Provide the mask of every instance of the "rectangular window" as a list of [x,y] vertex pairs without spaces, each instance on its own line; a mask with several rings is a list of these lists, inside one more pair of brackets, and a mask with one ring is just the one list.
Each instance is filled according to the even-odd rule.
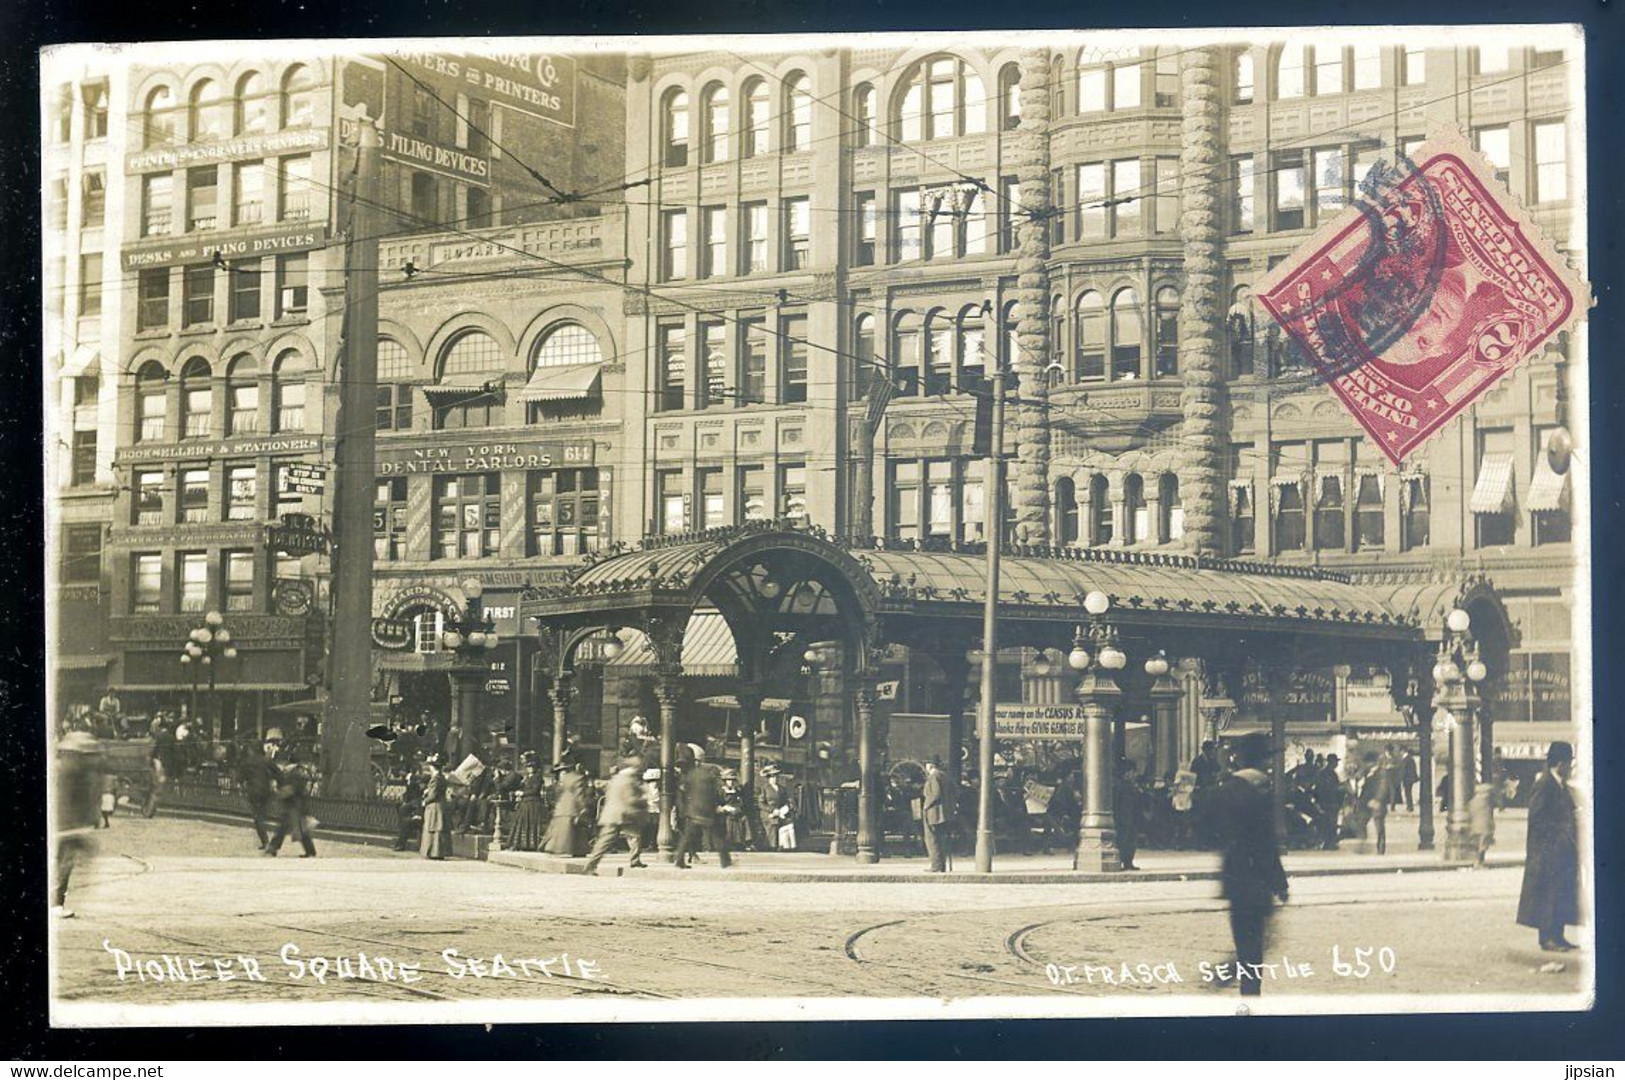
[[230,466],[226,471],[227,490],[226,519],[233,521],[254,520],[257,516],[257,468],[253,465]]
[[682,473],[676,469],[656,473],[657,529],[660,534],[668,535],[687,531],[687,500],[682,488]]
[[173,174],[158,174],[144,177],[142,182],[143,202],[142,236],[159,236],[171,234],[173,226]]
[[1302,229],[1305,224],[1305,169],[1303,151],[1294,151],[1276,154],[1276,176],[1275,229],[1280,230]]
[[93,430],[77,430],[72,433],[72,439],[70,465],[70,486],[78,486],[93,484],[96,478],[98,432]]
[[85,138],[89,140],[106,138],[108,132],[109,110],[109,97],[108,84],[104,82],[87,83],[82,89],[85,109]]
[[162,593],[162,555],[154,553],[144,553],[132,555],[132,581],[131,611],[136,614],[156,613],[160,610]]
[[62,583],[98,583],[101,577],[102,529],[100,525],[68,525],[64,531],[62,575]]
[[51,226],[59,230],[67,229],[68,211],[68,182],[66,177],[57,177],[51,181],[51,195],[49,205],[49,219]]
[[697,469],[696,476],[696,485],[700,495],[700,508],[699,527],[703,529],[718,528],[728,524],[725,514],[725,501],[723,489],[723,476],[721,468]]
[[195,439],[208,438],[212,433],[212,411],[213,397],[212,390],[206,386],[199,389],[185,389],[182,394],[184,423],[182,437],[186,439]]
[[1356,45],[1353,49],[1353,89],[1357,91],[1380,88],[1382,84],[1382,47],[1378,45]]
[[1231,230],[1236,233],[1251,233],[1254,228],[1254,160],[1250,154],[1231,158]]
[[1534,49],[1530,55],[1529,67],[1534,70],[1556,66],[1563,63],[1564,54],[1562,49],[1548,50]]
[[[966,474],[961,485],[959,538],[961,542],[969,543],[982,541],[986,538],[985,523],[986,516],[985,499],[985,487],[982,476]],[[966,466],[972,470],[980,466]]]
[[1141,161],[1134,159],[1113,161],[1112,166],[1112,187],[1114,203],[1114,236],[1137,236],[1142,232]]
[[1383,475],[1373,472],[1363,471],[1356,475],[1355,526],[1356,546],[1358,550],[1381,550],[1385,544],[1385,517],[1383,493]]
[[806,268],[810,263],[810,200],[804,197],[785,200],[784,204],[785,218],[785,270],[795,270]]
[[[1066,169],[1053,169],[1051,176],[1051,206],[1058,208],[1067,205],[1064,185]],[[1052,243],[1058,245],[1066,242],[1066,233],[1067,215],[1057,212],[1050,218]],[[1081,197],[1076,200],[1081,204],[1084,200]]]
[[250,611],[253,607],[254,572],[254,552],[245,550],[223,552],[224,572],[224,606],[227,611]]
[[72,378],[74,408],[92,407],[98,405],[101,387],[100,375],[96,373],[89,373]]
[[376,411],[377,429],[382,430],[408,431],[412,428],[413,396],[414,389],[411,385],[389,384],[378,387]]
[[1318,149],[1313,152],[1316,223],[1328,222],[1346,204],[1348,179],[1345,152],[1340,148]]
[[808,363],[807,316],[783,316],[780,321],[780,404],[804,403],[807,399],[808,385]]
[[1113,69],[1113,110],[1139,108],[1142,102],[1141,83],[1141,65],[1136,64],[1118,66]]
[[1504,72],[1510,67],[1510,47],[1503,45],[1477,47],[1476,52],[1476,74],[1486,74]]
[[1342,550],[1345,546],[1345,496],[1343,475],[1316,475],[1315,530],[1314,545],[1317,550]]
[[106,203],[106,183],[105,174],[99,170],[84,173],[82,190],[81,227],[85,229],[100,229],[104,223]]
[[687,210],[669,210],[662,213],[662,260],[661,271],[663,280],[679,280],[687,276],[688,264]]
[[1102,111],[1106,110],[1106,70],[1102,68],[1090,68],[1081,72],[1079,79],[1079,113],[1085,113]]
[[928,396],[941,396],[950,392],[953,373],[952,332],[946,319],[933,318],[925,339],[926,347],[926,364],[924,393]]
[[312,160],[309,155],[281,159],[279,197],[279,221],[307,220],[311,215],[312,195]]
[[177,609],[181,612],[202,612],[208,609],[208,569],[206,552],[184,552],[178,554],[178,600]]
[[1430,539],[1430,479],[1426,474],[1401,477],[1402,523],[1403,531],[1402,546],[1406,551],[1427,547]]
[[470,228],[485,228],[494,225],[492,196],[485,189],[474,185],[467,185],[465,189],[465,224]]
[[501,473],[486,473],[434,478],[435,548],[436,557],[443,559],[491,557],[499,552],[501,516]]
[[597,468],[551,472],[533,472],[529,474],[531,517],[530,555],[576,555],[597,550],[600,545],[600,482]]
[[426,172],[412,171],[410,175],[410,200],[411,215],[418,224],[431,225],[436,223],[439,215],[439,205],[438,184],[435,176]]
[[925,216],[925,259],[955,255],[955,215],[952,203],[953,196],[949,191],[939,190],[926,193],[922,201],[922,211]]
[[740,405],[765,404],[766,396],[767,344],[766,321],[760,318],[740,320],[741,366]]
[[162,472],[155,470],[135,472],[133,479],[133,523],[138,526],[163,524],[163,497],[162,493],[163,477]]
[[100,315],[102,310],[103,280],[103,255],[99,253],[80,255],[79,302],[78,314],[81,318],[96,317]]
[[376,481],[373,513],[374,555],[379,561],[398,561],[406,556],[406,530],[408,487],[407,477]]
[[1101,162],[1077,166],[1077,191],[1079,211],[1079,234],[1082,239],[1102,239],[1107,235],[1106,180],[1106,166]]
[[921,193],[917,190],[893,192],[893,223],[895,239],[895,256],[897,261],[907,262],[920,259],[922,255],[922,240]]
[[1563,121],[1534,124],[1535,187],[1534,198],[1535,203],[1561,202],[1567,198],[1566,172],[1566,127]]
[[259,385],[256,381],[232,382],[227,389],[227,433],[233,436],[255,434],[260,431],[259,418]]
[[897,461],[890,464],[891,474],[889,488],[891,504],[890,521],[892,538],[902,540],[915,540],[919,538],[920,488],[920,463],[911,461]]
[[228,273],[230,288],[230,318],[232,322],[258,320],[261,313],[261,285],[263,275],[259,258],[234,262]]
[[920,391],[921,345],[920,333],[917,329],[899,327],[894,335],[893,363],[896,377],[895,392],[897,396],[916,396]]
[[728,398],[728,365],[725,324],[718,322],[700,323],[700,340],[703,359],[704,383],[701,408],[725,404]]
[[1157,233],[1171,233],[1177,229],[1179,212],[1179,158],[1159,156],[1156,160],[1156,191],[1154,213],[1155,217],[1154,228]]
[[263,219],[264,169],[263,163],[242,163],[237,166],[234,173],[233,214],[234,223],[239,226],[259,224]]
[[947,538],[953,536],[953,518],[955,495],[953,462],[949,460],[934,460],[927,463],[926,479],[927,535],[934,538]]
[[761,466],[742,466],[737,469],[738,518],[742,521],[763,520],[771,517],[766,495],[765,480],[765,469]]
[[779,466],[778,474],[781,512],[783,516],[795,520],[801,520],[807,518],[806,495],[806,468],[804,464],[784,464]]
[[657,411],[678,411],[688,407],[687,392],[687,362],[684,329],[682,325],[665,325],[658,328]]
[[858,225],[854,258],[855,264],[861,266],[874,264],[876,255],[877,224],[876,211],[876,197],[872,191],[856,195],[856,209]]
[[138,442],[149,442],[160,441],[166,436],[167,396],[165,390],[143,391],[138,396]]
[[1404,53],[1403,64],[1403,83],[1407,86],[1419,86],[1426,83],[1426,51],[1420,48],[1412,49],[1407,48]]
[[214,303],[215,269],[212,263],[185,267],[183,274],[183,316],[182,325],[187,327],[214,322]]
[[1024,220],[1021,202],[1021,190],[1019,182],[1014,178],[1006,177],[1001,180],[1000,220],[1000,246],[1002,252],[1009,253],[1016,250],[1020,243],[1020,230]]
[[214,229],[219,223],[218,166],[209,166],[202,168],[195,168],[187,171],[187,210],[189,231]]
[[278,255],[276,266],[276,294],[277,298],[276,317],[280,318],[290,316],[301,315],[307,310],[308,294],[309,259],[307,254]]
[[745,240],[744,249],[744,274],[764,272],[768,269],[768,207],[766,203],[748,203],[743,206]]
[[1339,46],[1318,45],[1313,48],[1314,66],[1314,91],[1317,96],[1342,93],[1344,89],[1343,60],[1343,49]]
[[1238,554],[1247,554],[1255,551],[1255,515],[1253,489],[1249,480],[1231,483],[1229,489],[1231,550]]
[[706,207],[701,210],[704,238],[700,274],[703,279],[721,276],[727,272],[726,223],[724,207]]
[[209,501],[209,471],[206,467],[198,469],[184,469],[178,474],[179,490],[179,519],[182,524],[203,523],[208,521]]
[[1510,546],[1516,542],[1518,507],[1514,483],[1514,434],[1512,429],[1482,429],[1478,432],[1477,463],[1470,507],[1477,521],[1477,547]]
[[1272,498],[1274,502],[1274,531],[1275,547],[1278,552],[1301,551],[1305,545],[1305,508],[1301,481],[1272,482]]
[[1474,140],[1478,149],[1489,161],[1498,180],[1504,185],[1509,184],[1511,156],[1509,127],[1505,126],[1474,128]]

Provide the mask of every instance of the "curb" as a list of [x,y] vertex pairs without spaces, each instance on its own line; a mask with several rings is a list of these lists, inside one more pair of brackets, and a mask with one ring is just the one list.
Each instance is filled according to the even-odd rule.
[[[162,817],[202,821],[247,829],[252,834],[252,819],[244,815],[240,816],[231,813],[159,806],[157,817]],[[393,850],[394,838],[382,834],[330,829],[318,826],[313,833],[313,840],[360,844]]]

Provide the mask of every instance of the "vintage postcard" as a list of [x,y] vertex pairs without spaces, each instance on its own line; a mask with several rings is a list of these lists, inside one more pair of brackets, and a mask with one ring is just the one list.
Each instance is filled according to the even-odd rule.
[[1577,27],[1402,27],[571,40],[531,39],[88,45],[47,48],[42,71],[50,790],[52,1023],[67,1026],[1092,1016],[1588,1009],[1593,998],[1585,44]]

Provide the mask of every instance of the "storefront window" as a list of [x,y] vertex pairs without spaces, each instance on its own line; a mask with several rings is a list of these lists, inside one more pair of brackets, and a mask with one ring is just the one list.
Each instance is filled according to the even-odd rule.
[[598,549],[600,542],[599,522],[601,493],[598,469],[585,469],[530,473],[528,481],[530,490],[531,555],[575,555]]
[[479,474],[434,478],[435,556],[443,559],[488,557],[497,553],[500,540],[501,508],[500,473]]

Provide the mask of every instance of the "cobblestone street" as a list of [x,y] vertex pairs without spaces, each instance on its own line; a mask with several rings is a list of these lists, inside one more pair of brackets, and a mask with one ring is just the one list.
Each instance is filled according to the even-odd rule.
[[[182,820],[120,817],[70,895],[76,918],[58,923],[59,1001],[127,1005],[525,1000],[837,997],[904,998],[1023,997],[1094,998],[1097,1011],[1177,1009],[1169,995],[1197,995],[1185,1007],[1210,1009],[1227,994],[1212,981],[1230,948],[1226,916],[1211,881],[1038,884],[836,882],[821,883],[532,874],[479,862],[432,863],[375,848],[328,841],[316,860],[260,858],[248,829]],[[1588,984],[1585,950],[1561,957],[1562,971],[1539,972],[1553,957],[1534,948],[1533,934],[1513,924],[1520,871],[1501,869],[1300,877],[1273,927],[1265,995],[1399,995],[1572,995]],[[384,977],[385,961],[420,969],[411,983]],[[181,958],[184,980],[165,972],[165,955]],[[264,981],[254,980],[238,957],[255,958]],[[339,978],[338,958],[348,970],[376,978]],[[216,959],[235,977],[222,982]]]

